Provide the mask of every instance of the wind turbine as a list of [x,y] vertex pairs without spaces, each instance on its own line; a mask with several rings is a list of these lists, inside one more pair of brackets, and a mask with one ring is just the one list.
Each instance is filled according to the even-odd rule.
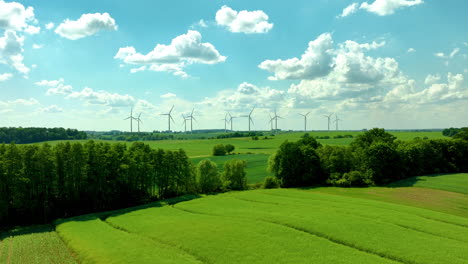
[[174,107],[174,105],[173,105],[169,112],[164,114],[159,114],[162,115],[167,115],[168,117],[168,129],[169,133],[171,130],[171,126],[170,128],[171,123],[171,119],[174,123],[174,119],[172,117],[171,112],[173,111]]
[[227,124],[229,121],[228,117],[227,119],[228,113],[226,113],[224,119],[220,119],[224,121],[225,133],[227,133]]
[[182,113],[182,116],[184,120],[183,122],[184,126],[184,132],[186,132],[187,128],[186,129],[187,124],[187,120],[191,120],[186,116],[185,117]]
[[307,131],[307,115],[311,113],[309,112],[308,112],[304,114],[300,114],[300,113],[298,114],[304,117],[304,131]]
[[248,131],[250,131],[250,126],[251,122],[253,125],[253,119],[251,117],[252,114],[255,108],[255,107],[253,108],[252,109],[248,115],[242,116],[243,117],[248,117]]
[[124,120],[130,119],[130,131],[132,134],[132,127],[133,129],[132,123],[133,125],[133,119],[135,119],[135,117],[133,117],[133,108],[131,108],[131,112],[129,117],[125,118]]
[[193,120],[197,121],[196,120],[193,115],[194,111],[194,107],[192,110],[192,111],[189,116],[186,116],[190,118],[190,128],[192,134],[193,132]]
[[328,131],[330,131],[330,119],[333,114],[332,112],[330,115],[324,115],[324,117],[327,117],[328,121]]
[[340,130],[339,129],[339,124],[338,126],[339,121],[343,121],[341,119],[340,120],[336,114],[335,115],[336,119],[334,121],[336,124],[336,131]]
[[284,118],[282,117],[277,115],[276,109],[274,110],[274,114],[273,118],[275,121],[275,133],[276,133],[278,129],[277,126],[277,122],[278,118]]
[[138,117],[133,119],[135,119],[136,122],[137,120],[138,128],[138,133],[140,133],[140,121],[142,124],[142,121],[140,117],[142,113],[140,113]]
[[229,121],[231,125],[231,133],[233,130],[233,119],[238,117],[234,117],[228,112],[229,117],[230,115]]
[[273,131],[273,122],[274,118],[270,115],[272,114],[269,114],[269,119],[270,117],[269,122],[271,127],[271,131]]

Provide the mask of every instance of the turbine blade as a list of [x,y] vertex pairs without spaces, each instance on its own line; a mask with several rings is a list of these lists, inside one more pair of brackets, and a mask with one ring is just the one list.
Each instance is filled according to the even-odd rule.
[[169,115],[171,113],[174,108],[174,104],[169,112]]

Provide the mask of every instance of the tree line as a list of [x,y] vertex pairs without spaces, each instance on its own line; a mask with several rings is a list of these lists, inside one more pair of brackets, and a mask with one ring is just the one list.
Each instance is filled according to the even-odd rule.
[[7,143],[14,142],[19,144],[32,143],[44,141],[59,140],[86,139],[87,135],[85,132],[74,129],[54,128],[38,128],[32,127],[28,128],[4,127],[0,127],[0,143]]
[[66,142],[52,146],[46,143],[39,145],[17,145],[13,143],[0,145],[0,226],[6,226],[36,223],[46,223],[53,219],[106,210],[110,210],[132,206],[160,199],[188,194],[245,188],[245,163],[234,160],[225,164],[224,174],[220,175],[215,164],[209,163],[211,170],[196,167],[191,163],[183,150],[173,151],[158,149],[152,149],[146,144],[137,141],[129,147],[121,143],[112,144],[100,142],[89,141],[83,144]]
[[382,129],[375,128],[357,136],[349,146],[340,146],[322,145],[306,133],[298,142],[284,142],[276,153],[269,158],[269,169],[283,187],[294,187],[316,185],[355,186],[363,186],[380,185],[410,177],[428,174],[445,173],[468,172],[468,138],[442,139],[416,139],[408,141],[398,141],[396,137]]

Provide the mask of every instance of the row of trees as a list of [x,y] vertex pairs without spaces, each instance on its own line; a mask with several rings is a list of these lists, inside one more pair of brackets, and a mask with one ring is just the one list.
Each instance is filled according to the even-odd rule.
[[448,128],[443,130],[442,133],[445,136],[456,138],[458,138],[468,140],[468,127],[459,128],[455,128],[451,127],[453,128]]
[[57,140],[84,139],[88,138],[85,132],[74,129],[54,128],[36,128],[32,127],[30,128],[0,127],[0,143],[8,143],[12,142],[24,144],[25,143],[31,143],[44,141]]
[[120,143],[113,144],[89,141],[85,144],[77,143],[60,143],[54,146],[45,143],[41,145],[28,145],[4,144],[0,145],[0,226],[46,222],[58,217],[64,217],[93,212],[121,208],[175,196],[227,189],[242,189],[237,178],[245,178],[244,163],[237,161],[227,164],[220,184],[215,184],[216,188],[207,188],[204,179],[206,170],[196,168],[183,150],[173,151],[158,149],[152,149],[147,145],[137,141],[129,147]]
[[297,142],[284,142],[278,151],[270,159],[269,169],[281,182],[281,186],[288,187],[306,186],[320,184],[329,184],[339,186],[359,186],[380,185],[405,178],[419,175],[439,173],[468,172],[468,140],[460,139],[440,139],[432,140],[416,139],[409,141],[397,141],[395,136],[388,133],[383,129],[375,128],[360,135],[348,146],[339,146],[321,145],[314,139],[307,134]]

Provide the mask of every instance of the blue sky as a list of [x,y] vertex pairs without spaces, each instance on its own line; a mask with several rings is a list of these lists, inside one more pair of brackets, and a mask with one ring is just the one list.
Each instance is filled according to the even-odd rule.
[[[276,109],[282,117],[277,127],[284,129],[303,129],[303,120],[299,113],[309,112],[308,129],[327,129],[326,114],[335,113],[340,117],[340,129],[385,128],[436,128],[468,126],[468,83],[465,79],[468,73],[468,20],[466,13],[468,2],[460,0],[441,1],[421,0],[385,0],[351,1],[343,0],[297,1],[181,1],[28,1],[12,2],[0,1],[0,126],[70,127],[85,130],[129,130],[129,124],[121,119],[128,116],[132,106],[136,114],[142,113],[142,131],[167,130],[167,119],[159,114],[167,112],[174,105],[174,130],[183,130],[181,114],[187,114],[195,107],[196,128],[224,128],[222,119],[228,110],[233,116],[243,116],[255,107],[253,129],[269,129],[268,116]],[[233,125],[235,130],[247,130],[247,119],[238,117]]]

